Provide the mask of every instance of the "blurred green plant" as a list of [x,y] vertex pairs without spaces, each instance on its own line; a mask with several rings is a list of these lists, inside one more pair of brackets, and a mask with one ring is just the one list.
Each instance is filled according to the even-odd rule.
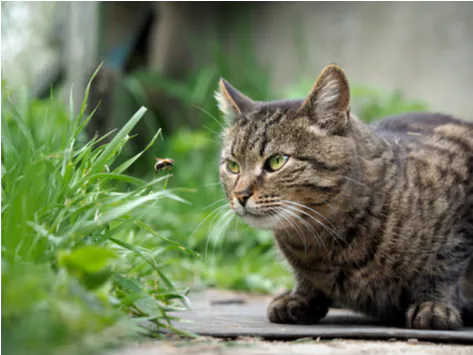
[[[135,336],[139,333],[155,334],[158,329],[166,328],[174,330],[168,311],[185,309],[185,289],[176,289],[161,268],[161,256],[170,250],[193,256],[198,255],[185,246],[169,239],[143,221],[145,215],[152,213],[156,216],[163,201],[169,199],[182,203],[186,202],[165,186],[168,176],[145,180],[126,174],[127,169],[139,160],[144,151],[138,153],[120,164],[115,163],[121,151],[132,138],[130,132],[146,111],[142,106],[108,144],[98,145],[104,137],[95,137],[88,142],[83,131],[94,112],[84,117],[90,82],[78,117],[72,114],[73,101],[69,111],[53,98],[45,101],[30,101],[26,95],[20,95],[19,102],[13,103],[5,86],[2,91],[2,179],[1,183],[2,193],[2,352],[20,355],[25,354],[86,353],[127,336]],[[150,249],[147,242],[152,238],[159,241],[160,249]],[[160,135],[157,131],[146,149],[150,149]]]

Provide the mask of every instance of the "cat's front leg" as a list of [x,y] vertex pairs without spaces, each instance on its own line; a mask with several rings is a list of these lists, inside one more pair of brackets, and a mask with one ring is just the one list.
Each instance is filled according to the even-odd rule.
[[407,313],[407,326],[410,328],[419,329],[442,330],[455,330],[462,327],[462,320],[460,312],[457,307],[454,306],[442,301],[425,301],[414,304],[410,307]]
[[438,281],[435,287],[421,293],[417,301],[408,308],[406,315],[407,328],[420,329],[443,330],[455,330],[462,327],[462,318],[460,310],[458,306],[457,294],[456,290],[457,286],[449,285]]
[[321,291],[314,287],[308,282],[298,278],[297,285],[294,290],[285,293],[279,296],[275,297],[268,307],[267,314],[269,321],[273,323],[288,324],[315,324],[321,320],[327,313],[333,301]]

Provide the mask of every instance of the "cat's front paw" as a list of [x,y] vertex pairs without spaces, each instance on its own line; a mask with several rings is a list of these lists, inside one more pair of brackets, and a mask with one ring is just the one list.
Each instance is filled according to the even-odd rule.
[[327,314],[328,308],[326,304],[317,304],[316,298],[308,300],[300,295],[288,293],[286,294],[275,298],[268,307],[267,314],[269,321],[273,323],[288,324],[303,324],[307,325],[311,324],[315,324]]
[[457,309],[439,302],[429,302],[423,302],[412,305],[408,310],[407,315],[407,325],[409,328],[418,329],[443,330],[454,330],[462,327],[462,319],[460,313]]

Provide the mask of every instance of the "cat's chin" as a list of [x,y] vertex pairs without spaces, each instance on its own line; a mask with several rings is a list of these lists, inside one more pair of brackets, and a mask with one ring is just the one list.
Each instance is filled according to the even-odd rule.
[[272,230],[276,230],[282,228],[279,221],[273,216],[258,216],[247,214],[244,215],[240,217],[246,222],[246,223],[255,228],[261,229]]

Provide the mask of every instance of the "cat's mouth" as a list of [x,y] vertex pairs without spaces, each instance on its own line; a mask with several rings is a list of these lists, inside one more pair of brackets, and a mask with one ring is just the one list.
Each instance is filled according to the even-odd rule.
[[277,229],[279,224],[277,220],[272,216],[267,216],[255,215],[247,214],[241,217],[247,223],[252,226],[256,228],[272,230]]
[[265,217],[265,215],[257,214],[253,212],[246,209],[243,209],[241,213],[239,213],[240,217],[247,217],[258,218]]
[[268,214],[266,214],[261,211],[259,211],[257,212],[247,207],[245,208],[238,206],[237,207],[233,209],[236,214],[241,217],[244,218],[248,217],[253,218],[261,218],[268,217]]
[[245,210],[239,211],[240,212],[235,211],[237,215],[243,219],[246,223],[253,227],[261,229],[274,230],[281,228],[280,222],[274,215],[262,214],[257,214],[251,211]]
[[278,218],[277,214],[268,211],[261,207],[253,206],[251,202],[244,207],[237,203],[232,204],[232,208],[234,212],[248,224],[253,227],[261,229],[274,230],[278,229],[283,228],[280,218]]

